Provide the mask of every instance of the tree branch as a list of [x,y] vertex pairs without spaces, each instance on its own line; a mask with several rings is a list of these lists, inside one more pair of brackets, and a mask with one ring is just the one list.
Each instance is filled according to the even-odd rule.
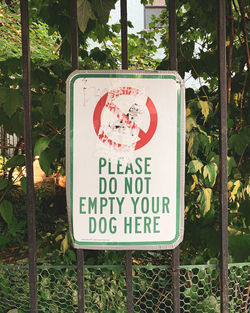
[[238,14],[239,15],[240,14],[236,5],[235,0],[233,0],[233,3],[235,10]]
[[246,85],[248,76],[248,72],[245,73],[245,77],[244,81],[241,95],[240,110],[240,127],[242,126],[243,120],[242,111],[243,113],[243,102],[245,90]]

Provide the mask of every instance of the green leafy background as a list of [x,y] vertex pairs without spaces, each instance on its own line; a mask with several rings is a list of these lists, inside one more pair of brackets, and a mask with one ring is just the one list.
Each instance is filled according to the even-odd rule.
[[[198,81],[198,87],[186,89],[186,138],[185,233],[184,240],[180,247],[181,262],[185,264],[203,263],[219,256],[220,186],[219,135],[220,123],[218,90],[217,27],[217,1],[186,0],[177,2],[177,25],[178,71],[183,78],[186,72]],[[75,262],[75,253],[71,246],[65,207],[65,189],[57,185],[57,180],[65,175],[65,80],[71,72],[71,65],[69,1],[44,0],[29,0],[31,56],[32,131],[34,155],[39,156],[40,166],[47,176],[44,182],[35,187],[36,199],[38,243],[38,254],[40,258],[68,262]],[[232,66],[227,78],[231,86],[228,98],[228,172],[229,254],[232,261],[245,261],[249,259],[250,214],[249,155],[250,130],[249,89],[249,82],[244,25],[249,33],[249,4],[245,1],[227,1],[227,66]],[[8,134],[16,134],[19,138],[23,137],[23,115],[20,12],[19,2],[1,1],[0,6],[0,43],[1,47],[0,56],[0,123]],[[116,1],[86,0],[78,0],[79,46],[79,69],[119,69],[121,65],[121,55],[120,24],[107,25],[108,17]],[[23,149],[19,147],[15,156],[10,159],[5,149],[1,149],[0,210],[0,223],[1,227],[0,244],[3,252],[15,246],[20,247],[19,251],[27,248],[25,193],[26,187],[25,177],[21,181],[20,186],[16,184],[15,171],[22,178],[24,162]],[[128,34],[128,47],[129,69],[158,70],[169,70],[168,25],[168,13],[164,9],[158,18],[153,17],[149,30],[143,30],[136,34]],[[87,254],[86,261],[92,264],[98,261],[120,263],[121,252],[92,252]],[[161,260],[165,252],[159,253],[149,256],[149,252],[134,252],[134,261],[147,260]],[[163,59],[156,59],[155,54],[160,46],[164,51]],[[240,3],[245,11],[244,19],[241,13]],[[161,36],[160,44],[157,46],[156,36]],[[90,38],[97,46],[89,45]],[[128,27],[133,28],[132,24],[128,21]]]

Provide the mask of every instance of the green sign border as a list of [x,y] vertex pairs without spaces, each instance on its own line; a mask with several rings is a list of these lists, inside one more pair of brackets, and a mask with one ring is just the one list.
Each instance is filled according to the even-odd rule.
[[[143,74],[139,73],[129,74],[123,74],[118,72],[116,73],[78,73],[73,76],[69,82],[70,110],[70,137],[69,135],[70,143],[70,202],[72,237],[75,244],[82,246],[100,246],[105,247],[114,246],[145,246],[170,245],[175,243],[179,239],[180,231],[180,195],[181,181],[180,177],[181,145],[181,91],[180,82],[177,76],[169,74]],[[74,118],[73,120],[74,108],[73,104],[74,102],[74,85],[75,81],[80,78],[114,78],[157,79],[171,79],[177,82],[177,87],[177,167],[176,171],[177,175],[176,186],[176,233],[175,238],[169,241],[154,241],[140,242],[142,241],[134,242],[80,242],[76,240],[74,236],[73,223],[73,153],[74,149],[73,144],[73,134]]]

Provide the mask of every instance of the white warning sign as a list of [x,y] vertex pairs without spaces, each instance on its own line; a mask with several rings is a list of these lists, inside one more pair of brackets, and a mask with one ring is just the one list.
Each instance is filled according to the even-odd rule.
[[74,245],[78,248],[90,249],[172,249],[180,243],[183,237],[184,201],[184,149],[185,143],[184,94],[182,82],[178,74],[174,72],[139,72],[134,73],[129,71],[107,72],[88,72],[78,71],[71,74],[67,81],[67,117],[66,126],[67,130],[66,147],[67,169],[67,202],[71,233]]

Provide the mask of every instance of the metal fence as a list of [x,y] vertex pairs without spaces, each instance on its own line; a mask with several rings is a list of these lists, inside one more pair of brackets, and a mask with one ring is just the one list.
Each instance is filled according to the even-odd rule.
[[[126,288],[125,267],[121,265],[88,266],[84,268],[85,284],[85,312],[90,313],[98,312],[117,313],[122,313],[126,311]],[[192,266],[180,266],[180,312],[191,313],[216,313],[220,311],[219,268],[215,265],[196,265]],[[50,266],[42,265],[37,267],[38,312],[51,312],[56,313],[77,312],[78,308],[77,301],[77,266]],[[172,312],[173,302],[171,268],[164,266],[143,266],[133,266],[132,270],[133,284],[134,312],[161,313]],[[14,309],[19,313],[29,312],[29,301],[28,266],[0,266],[0,312],[7,312]],[[249,269],[250,263],[243,263],[239,264],[229,264],[229,313],[246,313],[249,306],[250,287]]]
[[[225,15],[225,0],[218,0],[219,26],[218,32],[219,58],[219,76],[221,119],[221,170],[221,249],[220,278],[218,279],[218,270],[210,267],[183,268],[179,266],[179,248],[173,249],[172,268],[168,269],[159,267],[146,268],[132,267],[132,255],[130,250],[126,252],[125,276],[123,267],[114,268],[102,267],[96,268],[84,267],[84,255],[83,250],[77,250],[77,267],[68,268],[36,267],[36,246],[33,171],[31,107],[30,74],[30,59],[28,13],[28,0],[21,0],[22,50],[23,72],[23,88],[24,106],[27,183],[28,231],[29,253],[29,273],[16,268],[1,268],[2,275],[7,275],[12,283],[10,298],[15,294],[15,301],[21,300],[20,292],[26,288],[25,299],[29,299],[31,312],[63,312],[72,312],[76,311],[81,312],[169,312],[198,312],[219,312],[217,307],[212,311],[199,306],[198,300],[206,301],[207,297],[214,297],[209,300],[217,299],[220,289],[220,300],[221,312],[228,312],[229,299],[239,298],[232,296],[241,294],[242,297],[248,297],[237,307],[237,299],[234,303],[235,307],[232,312],[243,312],[249,297],[244,291],[245,285],[237,285],[233,277],[229,296],[227,246],[228,248],[227,229],[228,224],[227,185],[227,119],[226,96],[226,59],[225,46],[226,38]],[[170,70],[177,70],[176,7],[175,0],[169,0],[169,38]],[[72,70],[78,69],[78,45],[77,0],[71,0],[71,36],[72,58]],[[121,0],[122,69],[128,69],[127,36],[127,0]],[[58,294],[58,302],[51,303],[52,308],[48,307],[50,302],[44,301],[42,296],[50,298],[55,298],[54,292]],[[29,278],[30,297],[27,296],[28,285],[23,284],[22,274]],[[243,265],[235,277],[239,279],[245,268]],[[205,296],[206,289],[202,282],[207,280],[207,287],[211,291]],[[21,283],[18,293],[14,294],[13,289]],[[119,280],[117,276],[121,278],[121,286],[117,287]],[[67,291],[70,295],[70,300],[66,300]],[[20,304],[21,311],[28,311]],[[62,274],[62,281],[56,278]],[[70,309],[66,309],[66,305],[71,305]],[[112,295],[111,289],[116,293]],[[101,308],[101,304],[107,306]]]

